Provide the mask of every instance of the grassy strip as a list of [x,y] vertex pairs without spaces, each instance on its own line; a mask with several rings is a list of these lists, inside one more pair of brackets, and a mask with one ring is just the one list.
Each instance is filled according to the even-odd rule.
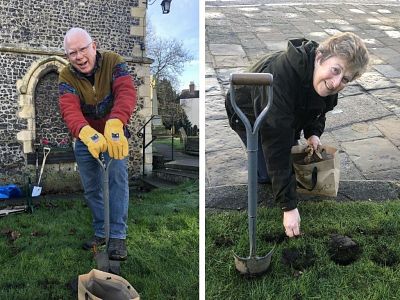
[[[400,271],[399,264],[400,250],[398,246],[400,241],[400,201],[393,201],[382,203],[363,202],[341,203],[326,201],[302,203],[301,209],[303,237],[293,239],[284,238],[281,213],[278,208],[259,208],[257,222],[257,255],[264,256],[275,246],[270,271],[258,278],[246,278],[236,273],[232,252],[242,256],[248,256],[249,250],[247,228],[247,212],[208,212],[206,220],[206,299],[396,299],[400,293]],[[360,245],[362,251],[359,258],[354,263],[344,266],[339,265],[331,260],[327,247],[332,233],[349,236]],[[308,265],[285,264],[281,257],[285,249],[299,249],[302,254],[309,250],[314,258]]]
[[[153,141],[154,145],[161,144],[172,146],[172,139],[171,137],[167,137],[165,138],[157,138],[154,142]],[[184,145],[180,138],[178,137],[174,137],[174,150],[182,150],[184,149]]]
[[[0,299],[76,299],[69,286],[69,282],[80,274],[86,273],[96,266],[92,253],[81,249],[82,242],[92,234],[90,211],[81,201],[59,200],[43,203],[31,214],[11,215],[1,219],[0,254]],[[162,189],[139,195],[132,195],[130,201],[127,245],[129,256],[127,261],[121,264],[122,274],[135,288],[141,295],[142,299],[198,299],[198,184],[191,183],[172,189]]]

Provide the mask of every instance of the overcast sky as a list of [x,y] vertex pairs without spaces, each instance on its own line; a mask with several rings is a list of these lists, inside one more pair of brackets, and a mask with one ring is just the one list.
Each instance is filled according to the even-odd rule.
[[[199,87],[199,5],[198,0],[172,0],[171,5],[171,9],[169,14],[162,14],[161,4],[162,0],[156,0],[153,4],[148,6],[147,16],[156,35],[165,38],[174,38],[183,42],[185,49],[189,50],[194,58],[193,61],[185,65],[185,70],[179,79],[180,83],[180,89],[188,89],[190,81],[194,81],[197,90]],[[150,4],[155,0],[148,0]]]

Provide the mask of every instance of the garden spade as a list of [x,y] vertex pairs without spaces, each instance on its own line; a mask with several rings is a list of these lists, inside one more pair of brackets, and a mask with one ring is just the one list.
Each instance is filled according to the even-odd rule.
[[[42,189],[42,188],[40,185],[41,179],[44,169],[45,162],[49,153],[50,153],[51,149],[48,147],[44,147],[43,150],[43,159],[40,172],[38,182],[37,180],[37,185],[33,186],[31,196],[34,197],[40,196]],[[38,159],[36,162],[36,168],[38,165]]]
[[[256,223],[257,201],[257,159],[258,137],[259,130],[267,115],[269,109],[272,103],[273,95],[272,87],[273,77],[270,73],[244,73],[240,74],[231,74],[230,79],[230,100],[234,110],[245,126],[246,131],[248,162],[248,227],[250,250],[250,255],[247,257],[240,257],[234,253],[235,263],[236,269],[243,275],[255,276],[264,273],[270,266],[273,249],[265,256],[260,257],[256,255]],[[248,119],[235,102],[235,85],[242,85],[261,86],[264,92],[267,86],[268,100],[268,104],[257,117],[253,126]]]
[[109,197],[109,169],[112,159],[111,159],[106,163],[103,155],[103,161],[97,158],[97,160],[101,167],[103,175],[103,191],[104,213],[104,225],[105,237],[106,243],[105,250],[95,252],[95,258],[97,265],[97,269],[105,272],[109,272],[118,275],[120,274],[120,262],[115,260],[110,260],[108,254],[108,249],[110,234],[110,220]]

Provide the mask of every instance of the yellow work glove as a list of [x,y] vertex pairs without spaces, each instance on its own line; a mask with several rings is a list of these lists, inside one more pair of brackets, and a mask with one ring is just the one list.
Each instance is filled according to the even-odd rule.
[[82,127],[79,134],[79,137],[83,143],[87,146],[89,151],[94,158],[99,158],[100,151],[101,152],[105,152],[107,149],[107,144],[106,140],[102,134],[101,134],[90,126],[86,125],[87,126]]
[[127,139],[124,134],[123,123],[118,119],[109,119],[106,123],[104,133],[104,135],[107,141],[108,151],[111,158],[118,159],[122,159],[128,156],[128,143]]

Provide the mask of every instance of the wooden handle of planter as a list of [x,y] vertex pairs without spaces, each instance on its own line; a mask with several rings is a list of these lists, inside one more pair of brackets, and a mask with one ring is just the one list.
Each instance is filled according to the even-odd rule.
[[231,74],[230,78],[231,84],[236,85],[271,85],[273,81],[273,75],[269,73],[237,73],[235,74]]

